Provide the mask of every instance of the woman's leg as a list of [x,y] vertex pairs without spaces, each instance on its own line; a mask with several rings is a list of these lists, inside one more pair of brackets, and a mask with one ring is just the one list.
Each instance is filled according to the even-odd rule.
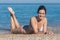
[[[20,33],[26,33],[26,32],[19,24],[14,14],[14,12],[12,8],[10,7],[8,7],[8,9],[11,14],[11,27],[12,25],[11,29],[18,29],[16,30]],[[13,26],[14,26],[14,27],[13,28]]]
[[15,28],[16,29],[13,18],[12,17],[11,15],[11,24],[10,22],[11,29],[10,27],[12,33],[13,31],[14,33]]
[[18,22],[14,14],[13,16],[14,22],[16,27],[18,30],[18,32],[22,33],[26,33],[26,32],[21,26]]

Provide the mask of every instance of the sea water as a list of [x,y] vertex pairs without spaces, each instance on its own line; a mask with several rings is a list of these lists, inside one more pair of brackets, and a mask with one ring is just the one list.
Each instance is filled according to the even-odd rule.
[[30,18],[33,16],[37,16],[38,15],[37,12],[38,8],[40,5],[44,5],[46,7],[47,13],[46,11],[46,16],[48,20],[48,26],[53,27],[60,27],[60,4],[58,3],[1,3],[0,6],[0,29],[10,29],[10,13],[7,9],[8,7],[12,7],[15,12],[15,15],[20,25],[24,26],[25,25],[29,25]]

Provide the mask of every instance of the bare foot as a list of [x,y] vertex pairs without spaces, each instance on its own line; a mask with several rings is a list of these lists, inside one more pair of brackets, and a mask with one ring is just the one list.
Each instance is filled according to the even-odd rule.
[[9,12],[13,15],[15,13],[11,7],[8,7]]

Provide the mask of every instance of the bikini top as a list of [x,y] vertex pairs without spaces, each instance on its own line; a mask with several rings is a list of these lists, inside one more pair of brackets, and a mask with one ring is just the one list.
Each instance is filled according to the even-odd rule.
[[39,31],[43,31],[43,27],[42,26],[39,30],[38,28]]

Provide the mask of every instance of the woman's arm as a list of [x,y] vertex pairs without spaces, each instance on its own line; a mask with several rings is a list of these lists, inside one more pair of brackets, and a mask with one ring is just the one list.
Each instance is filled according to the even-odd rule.
[[32,17],[30,21],[32,21],[30,23],[32,28],[35,34],[36,33],[37,34],[38,33],[38,29],[37,24],[35,17]]
[[46,35],[47,31],[47,19],[45,18],[44,22],[45,20],[44,25],[44,32]]

